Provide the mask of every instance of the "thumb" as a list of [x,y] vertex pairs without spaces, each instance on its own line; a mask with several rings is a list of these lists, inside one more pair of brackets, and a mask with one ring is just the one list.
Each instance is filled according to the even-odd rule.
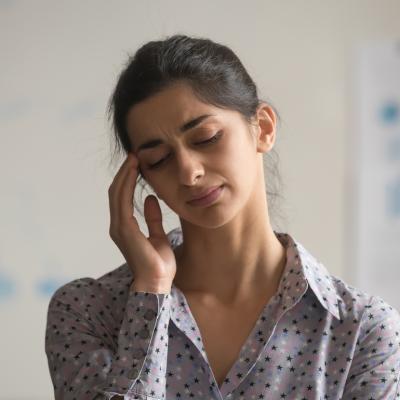
[[160,238],[166,235],[163,228],[162,221],[162,214],[161,209],[159,203],[157,199],[154,195],[150,195],[146,197],[144,204],[144,215],[146,223],[148,227],[149,237],[158,237]]

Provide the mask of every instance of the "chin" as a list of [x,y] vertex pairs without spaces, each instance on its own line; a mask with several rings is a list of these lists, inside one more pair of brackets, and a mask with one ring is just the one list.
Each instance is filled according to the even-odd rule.
[[199,227],[209,229],[216,229],[221,227],[229,223],[241,211],[232,206],[228,207],[222,204],[218,205],[202,208],[187,210],[183,213],[178,214],[182,225],[182,222]]

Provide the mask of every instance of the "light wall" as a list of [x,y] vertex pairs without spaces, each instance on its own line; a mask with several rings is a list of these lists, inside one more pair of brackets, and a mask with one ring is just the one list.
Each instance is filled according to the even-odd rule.
[[[352,72],[355,50],[359,44],[372,39],[400,37],[400,1],[378,1],[228,1],[84,1],[4,1],[0,2],[0,41],[1,45],[0,82],[0,195],[0,279],[1,351],[1,399],[51,399],[52,391],[44,350],[44,328],[49,296],[57,285],[78,277],[97,277],[123,263],[124,259],[108,235],[109,219],[107,190],[115,172],[108,164],[110,155],[109,130],[105,115],[106,103],[128,53],[133,53],[142,43],[176,33],[204,36],[228,45],[237,53],[256,82],[262,97],[271,101],[283,118],[277,145],[285,200],[281,207],[287,220],[281,222],[281,229],[290,233],[317,257],[335,275],[346,278],[352,266],[348,262],[348,232],[351,216],[348,212],[348,179],[354,148],[350,146],[352,106]],[[176,218],[165,221],[165,229],[176,227]]]

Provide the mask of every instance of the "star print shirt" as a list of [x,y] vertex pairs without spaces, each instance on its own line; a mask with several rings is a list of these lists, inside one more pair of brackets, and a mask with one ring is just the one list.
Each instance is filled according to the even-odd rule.
[[[234,363],[222,384],[218,385],[211,368],[203,344],[202,336],[183,293],[174,284],[168,294],[129,291],[133,279],[130,267],[126,263],[96,279],[88,277],[74,280],[60,287],[51,298],[48,309],[45,342],[45,349],[56,400],[113,399],[197,399],[222,400],[229,399],[308,400],[327,399],[362,400],[399,399],[400,351],[400,314],[382,299],[362,292],[329,274],[326,268],[289,234],[274,232],[286,250],[286,263],[277,292],[266,304]],[[172,247],[182,243],[182,233],[179,227],[167,233]],[[221,332],[228,341],[230,332]]]

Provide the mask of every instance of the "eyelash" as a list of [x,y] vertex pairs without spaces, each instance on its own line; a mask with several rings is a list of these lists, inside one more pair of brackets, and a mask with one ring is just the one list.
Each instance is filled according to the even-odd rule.
[[[199,145],[205,145],[212,144],[218,141],[222,135],[222,131],[218,131],[216,134],[209,139],[195,144]],[[148,166],[148,169],[155,169],[159,167],[168,157],[167,155],[166,157],[165,157],[157,162]]]

